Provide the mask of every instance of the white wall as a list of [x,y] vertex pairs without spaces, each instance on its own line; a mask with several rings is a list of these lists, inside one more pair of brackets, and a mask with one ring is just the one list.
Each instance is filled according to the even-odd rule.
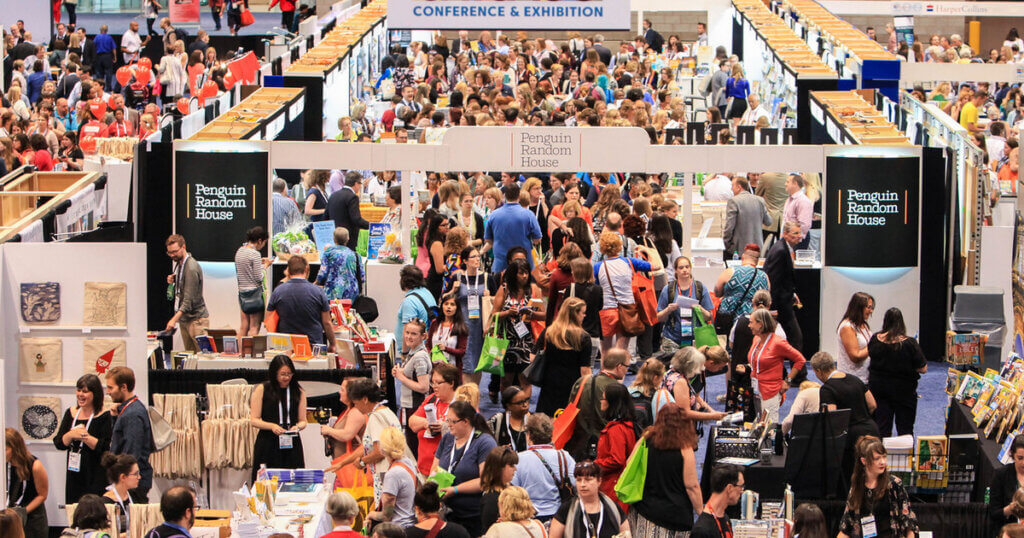
[[1012,278],[1012,248],[1006,248],[1013,244],[1013,226],[986,226],[982,228],[981,253],[981,267],[979,285],[996,287],[1004,291],[1003,300],[1004,319],[1007,327],[1003,337],[1001,360],[1008,356],[1012,348],[1014,324]]
[[[19,423],[17,400],[22,396],[59,396],[64,409],[74,404],[75,394],[74,382],[82,375],[82,339],[90,337],[123,338],[127,340],[127,363],[136,373],[136,391],[145,400],[148,393],[146,346],[146,253],[144,243],[8,243],[0,246],[2,277],[0,288],[3,335],[0,339],[0,355],[4,370],[4,422],[14,427]],[[24,282],[42,282],[55,281],[60,283],[61,317],[56,328],[33,328],[26,336],[61,337],[63,346],[61,383],[24,385],[18,381],[18,352],[23,322],[20,315],[20,284]],[[85,335],[82,330],[60,330],[60,326],[80,326],[83,320],[84,300],[84,285],[86,281],[109,282],[125,282],[127,286],[127,330],[97,332]],[[50,488],[45,506],[52,525],[63,525],[63,511],[57,509],[64,504],[66,453],[57,451],[51,441],[29,440],[28,449],[42,461],[49,474]]]

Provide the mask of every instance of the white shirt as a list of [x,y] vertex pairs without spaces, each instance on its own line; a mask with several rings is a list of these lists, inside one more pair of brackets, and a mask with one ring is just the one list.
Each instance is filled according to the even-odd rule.
[[123,54],[124,62],[126,65],[134,62],[141,47],[142,42],[139,33],[128,29],[123,35],[121,41],[121,46],[125,51]]
[[989,157],[989,162],[993,167],[1003,158],[1006,144],[1005,138],[1000,136],[989,136],[986,141],[986,146]]
[[704,190],[704,199],[708,201],[729,201],[733,196],[732,187],[732,183],[730,179],[723,175],[718,175],[703,184]]
[[761,116],[768,118],[770,124],[771,118],[769,112],[763,108],[763,102],[755,108],[748,108],[744,113],[741,119],[741,125],[755,125]]

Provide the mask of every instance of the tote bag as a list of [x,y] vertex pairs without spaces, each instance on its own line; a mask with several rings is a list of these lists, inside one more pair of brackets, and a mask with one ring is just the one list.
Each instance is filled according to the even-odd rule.
[[650,276],[642,272],[639,272],[634,269],[631,261],[629,261],[631,270],[633,270],[632,281],[632,288],[635,302],[638,308],[638,313],[642,322],[647,325],[654,325],[658,323],[657,316],[657,297],[654,290],[654,283]]
[[356,501],[359,511],[352,525],[352,529],[362,529],[366,517],[372,509],[374,504],[374,486],[372,480],[365,474],[360,473],[356,475],[353,486],[345,488],[339,488],[338,491],[348,492]]
[[614,487],[618,500],[623,503],[631,504],[642,500],[647,470],[648,448],[646,444],[646,438],[641,438],[635,447]]
[[610,289],[617,306],[617,310],[619,314],[619,321],[623,331],[626,335],[635,336],[642,334],[645,329],[640,317],[636,304],[622,304],[618,301],[616,292],[606,265],[604,266]]
[[241,11],[240,18],[241,27],[245,27],[254,24],[255,21],[254,16],[251,11],[247,7]]
[[699,348],[704,345],[711,346],[718,346],[719,342],[714,325],[709,324],[703,319],[703,315],[699,306],[695,304],[692,310],[693,316],[693,337],[694,347]]
[[552,441],[554,446],[559,449],[563,449],[571,438],[575,430],[577,419],[579,413],[578,404],[580,397],[586,386],[587,382],[592,380],[592,375],[587,375],[582,379],[574,399],[554,420]]
[[509,344],[508,340],[497,337],[498,316],[495,313],[493,322],[489,334],[485,337],[481,351],[480,357],[475,372],[485,372],[504,376],[504,358]]

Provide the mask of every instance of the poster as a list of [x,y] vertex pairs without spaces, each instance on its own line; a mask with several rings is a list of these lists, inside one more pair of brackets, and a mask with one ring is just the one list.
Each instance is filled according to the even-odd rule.
[[330,246],[334,244],[333,234],[336,226],[333,220],[312,222],[312,230],[313,238],[318,250],[321,254]]
[[122,339],[84,339],[83,344],[83,374],[95,374],[101,377],[111,368],[117,366],[127,366],[126,359],[126,341]]
[[920,159],[916,157],[849,157],[829,156],[826,161],[824,208],[824,262],[826,266],[843,267],[916,267],[918,263],[919,237],[919,209]]
[[269,160],[267,151],[225,151],[219,152],[175,151],[175,172],[174,231],[186,239],[189,252],[199,261],[234,262],[235,249],[226,247],[225,238],[235,238],[241,243],[250,227],[259,226],[269,230]]
[[370,223],[369,228],[369,235],[367,255],[368,259],[378,259],[381,248],[386,244],[386,237],[391,231],[391,223]]
[[187,25],[191,24],[198,25],[200,21],[200,0],[169,0],[167,3],[170,21],[175,25],[182,24]]
[[898,41],[906,43],[908,47],[913,45],[914,41],[914,16],[897,16],[892,18]]
[[549,29],[563,32],[567,28],[578,30],[630,30],[630,4],[628,0],[524,0],[506,1],[484,0],[388,0],[387,26],[390,30],[419,29],[436,29],[479,30],[502,29],[508,30]]

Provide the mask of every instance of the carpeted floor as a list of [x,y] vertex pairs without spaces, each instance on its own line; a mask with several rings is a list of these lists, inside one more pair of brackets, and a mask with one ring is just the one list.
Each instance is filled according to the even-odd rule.
[[[100,25],[107,24],[111,35],[120,35],[127,29],[130,21],[134,19],[140,24],[140,33],[146,33],[146,18],[137,13],[80,13],[77,17],[77,24],[85,28],[90,35],[98,33]],[[253,11],[255,23],[241,29],[239,34],[245,36],[270,34],[272,29],[281,25],[281,13],[276,9],[272,12],[261,12]],[[214,22],[208,8],[200,11],[200,22],[201,28],[213,36],[230,35],[226,25],[226,16],[221,19],[222,29],[218,31],[214,30]],[[162,35],[158,19],[154,26],[155,31]],[[62,18],[66,23],[66,15]],[[189,33],[194,37],[194,31]]]
[[[947,369],[943,363],[930,362],[928,373],[923,375],[919,383],[918,391],[919,397],[917,417],[915,428],[915,435],[936,435],[945,433],[946,411],[948,401],[945,392],[946,373]],[[708,397],[712,406],[723,411],[725,406],[715,401],[715,396],[725,393],[725,376],[719,375],[708,378]],[[502,410],[499,405],[491,404],[487,395],[488,376],[484,375],[480,408],[481,414],[488,418]],[[787,400],[781,407],[780,416],[787,416],[797,392],[795,388],[788,392]],[[705,442],[703,438],[699,444],[698,456],[698,470],[703,468]],[[539,389],[535,387],[532,396],[532,406],[536,404]],[[809,379],[820,382],[813,373],[809,373]],[[630,376],[626,380],[627,386],[634,379]]]

